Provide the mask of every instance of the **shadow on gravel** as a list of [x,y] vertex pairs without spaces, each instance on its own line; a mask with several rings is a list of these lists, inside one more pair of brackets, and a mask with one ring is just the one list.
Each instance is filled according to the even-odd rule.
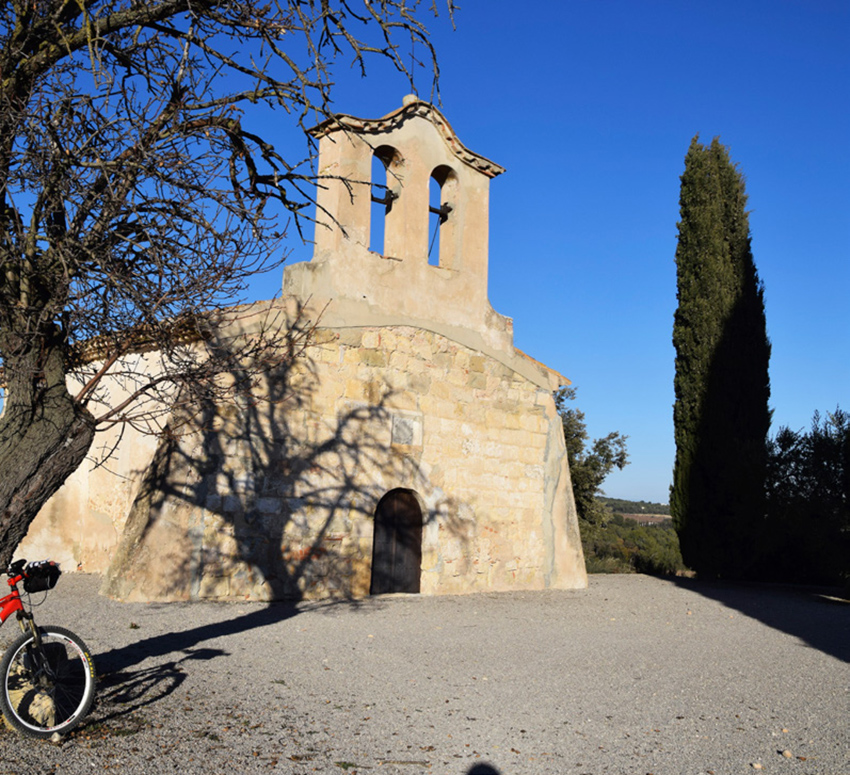
[[773,628],[798,638],[808,646],[844,662],[850,662],[850,602],[829,596],[820,590],[813,588],[737,583],[709,582],[683,578],[678,578],[673,581],[680,587],[717,601]]
[[[299,609],[295,603],[273,603],[262,609],[225,621],[212,623],[186,630],[159,635],[144,639],[132,644],[100,654],[96,657],[98,672],[109,673],[122,671],[148,658],[160,657],[177,652],[192,653],[193,648],[208,640],[241,633],[289,619],[298,613]],[[209,649],[201,649],[205,652],[215,652],[213,656],[226,655],[226,652]]]
[[[233,619],[208,624],[182,631],[154,636],[96,656],[96,666],[99,677],[99,702],[110,709],[101,720],[114,719],[159,701],[173,692],[183,683],[193,661],[204,661],[230,656],[230,652],[217,648],[204,647],[200,645],[209,640],[238,634],[286,620],[300,612],[295,603],[273,603],[262,609]],[[183,654],[179,658],[135,670],[130,669],[147,659]]]
[[216,649],[189,649],[182,658],[147,668],[112,672],[99,676],[98,705],[109,710],[97,720],[103,722],[125,716],[143,707],[151,705],[167,696],[177,689],[184,681],[189,670],[183,664],[191,660],[207,660],[222,656],[228,656],[229,652]]
[[[181,631],[154,636],[95,656],[96,667],[99,678],[99,702],[111,710],[100,719],[104,721],[123,716],[162,699],[178,689],[191,669],[191,662],[204,661],[231,656],[230,652],[223,649],[201,646],[206,641],[239,634],[286,620],[305,610],[330,610],[341,605],[356,609],[363,607],[365,600],[328,600],[309,604],[290,602],[275,602],[259,610],[228,620],[212,623]],[[137,669],[131,669],[145,660],[170,656],[178,657],[168,661]],[[370,608],[380,604],[370,600]]]

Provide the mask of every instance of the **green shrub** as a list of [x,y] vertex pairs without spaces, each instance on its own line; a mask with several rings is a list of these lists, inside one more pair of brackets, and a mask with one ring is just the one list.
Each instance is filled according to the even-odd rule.
[[614,515],[604,524],[580,523],[587,573],[622,573],[637,572],[655,575],[672,575],[685,570],[680,551],[676,533],[671,525],[641,526],[633,519],[625,519],[620,515]]

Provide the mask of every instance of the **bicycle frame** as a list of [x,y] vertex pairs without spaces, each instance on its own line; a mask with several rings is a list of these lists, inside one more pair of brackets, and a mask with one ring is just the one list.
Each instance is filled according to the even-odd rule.
[[94,664],[87,646],[74,632],[58,626],[38,627],[35,623],[30,599],[24,600],[18,585],[23,582],[23,591],[29,595],[54,588],[61,573],[57,565],[47,560],[28,564],[23,560],[18,560],[6,570],[10,592],[0,599],[0,626],[14,613],[23,633],[3,650],[0,662],[0,712],[9,726],[23,735],[47,740],[68,733],[80,723],[91,709],[95,696],[97,679]]
[[6,581],[11,588],[11,593],[0,599],[0,626],[14,613],[16,614],[21,627],[22,631],[26,631],[26,626],[23,620],[27,620],[35,638],[38,640],[38,633],[33,620],[33,615],[25,609],[17,584],[24,580],[24,574],[17,574]]

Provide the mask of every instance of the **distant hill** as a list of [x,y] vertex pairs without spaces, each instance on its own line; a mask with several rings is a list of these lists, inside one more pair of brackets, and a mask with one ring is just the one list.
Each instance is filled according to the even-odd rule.
[[659,515],[670,516],[669,504],[663,504],[644,501],[633,501],[606,497],[596,497],[596,500],[614,513],[633,516],[638,514],[653,515]]

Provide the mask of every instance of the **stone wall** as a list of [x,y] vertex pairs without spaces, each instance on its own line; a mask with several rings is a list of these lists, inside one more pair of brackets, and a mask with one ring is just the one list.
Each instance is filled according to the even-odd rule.
[[[71,566],[106,574],[104,592],[124,599],[159,600],[357,596],[370,592],[375,518],[396,495],[416,514],[416,555],[411,574],[423,594],[587,586],[561,423],[552,395],[565,378],[514,349],[512,320],[495,312],[487,298],[489,185],[504,169],[465,147],[437,109],[409,95],[400,108],[375,121],[340,115],[311,131],[319,141],[320,185],[313,260],[288,265],[283,276],[283,300],[252,304],[250,316],[285,319],[278,333],[285,338],[307,320],[321,323],[303,357],[265,375],[253,400],[195,407],[191,416],[176,416],[158,440],[128,427],[105,469],[81,468],[40,514],[19,553],[33,557],[48,554]],[[438,263],[430,260],[430,187],[440,186]],[[384,165],[388,198],[376,211],[370,176],[376,156]],[[370,250],[373,226],[383,218],[384,251]],[[236,324],[223,338],[257,335],[248,325]]]
[[546,463],[564,440],[550,391],[539,387],[500,362],[438,334],[408,326],[319,329],[314,344],[294,368],[270,376],[265,389],[268,402],[209,408],[196,417],[197,433],[162,442],[157,459],[128,520],[125,537],[103,587],[108,594],[128,599],[253,598],[357,596],[369,593],[375,506],[384,494],[398,487],[415,491],[423,511],[421,592],[434,594],[506,589],[585,586],[586,581],[575,521],[566,465]]

